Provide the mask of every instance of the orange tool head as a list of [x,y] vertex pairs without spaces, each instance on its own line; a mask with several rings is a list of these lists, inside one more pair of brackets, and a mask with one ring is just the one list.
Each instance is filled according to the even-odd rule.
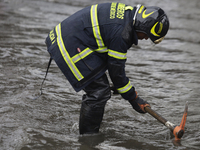
[[185,109],[180,125],[175,127],[173,131],[174,137],[175,135],[175,140],[180,140],[184,133],[184,129],[186,121],[188,109],[188,105],[186,102]]

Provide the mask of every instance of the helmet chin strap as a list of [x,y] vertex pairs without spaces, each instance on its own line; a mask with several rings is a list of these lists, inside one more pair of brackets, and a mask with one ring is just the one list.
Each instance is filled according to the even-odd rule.
[[154,41],[155,44],[157,44],[161,42],[164,38],[166,36],[162,37]]
[[135,24],[135,20],[138,12],[140,8],[140,7],[143,5],[139,4],[136,6],[137,8],[133,18],[133,26]]

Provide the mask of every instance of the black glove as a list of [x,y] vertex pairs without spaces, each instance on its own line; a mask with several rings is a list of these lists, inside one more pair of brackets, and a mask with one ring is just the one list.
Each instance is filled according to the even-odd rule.
[[149,108],[150,106],[150,104],[149,103],[145,101],[137,95],[137,91],[136,94],[136,98],[133,100],[129,100],[129,102],[132,106],[134,110],[135,109],[137,112],[142,113],[146,113],[145,109],[144,108],[148,106]]
[[110,89],[111,90],[113,91],[113,94],[119,94],[119,93],[115,87],[113,86],[111,86]]

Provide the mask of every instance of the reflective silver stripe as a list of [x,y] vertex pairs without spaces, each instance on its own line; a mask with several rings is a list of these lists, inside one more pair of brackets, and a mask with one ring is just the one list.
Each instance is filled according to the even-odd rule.
[[99,23],[98,23],[97,8],[98,4],[94,5],[92,5],[91,8],[90,12],[92,25],[93,29],[93,33],[97,43],[98,47],[103,47],[105,46],[100,33]]
[[93,50],[89,48],[87,48],[81,52],[80,53],[75,55],[75,56],[72,57],[72,61],[75,63],[79,61],[79,60],[84,58],[93,52]]
[[135,23],[136,17],[139,10],[142,5],[140,3],[139,5],[138,3],[137,8],[134,15],[133,20],[133,26]]
[[107,47],[102,47],[104,48],[101,48],[93,50],[94,49],[87,48],[81,52],[72,57],[72,61],[75,63],[76,63],[81,59],[83,59],[93,52],[95,51],[99,53],[101,53],[108,52],[108,51]]
[[112,57],[116,58],[117,59],[126,59],[127,57],[126,58],[126,53],[117,52],[112,50],[109,50],[108,53],[109,56]]
[[93,50],[99,53],[103,53],[108,52],[108,51],[107,47],[103,47],[101,48]]
[[84,78],[82,74],[80,73],[78,69],[73,62],[65,47],[62,37],[61,28],[61,24],[60,24],[56,26],[57,42],[60,52],[61,52],[62,56],[72,72],[78,81],[79,81]]
[[121,88],[118,88],[117,91],[121,94],[128,92],[132,87],[132,84],[131,86],[130,82],[129,80],[128,84]]

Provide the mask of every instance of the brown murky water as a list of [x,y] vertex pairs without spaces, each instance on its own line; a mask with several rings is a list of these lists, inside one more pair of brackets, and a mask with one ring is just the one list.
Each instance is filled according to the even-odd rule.
[[[0,150],[69,150],[73,149],[82,150],[126,150],[131,149],[135,150],[142,149],[146,150],[165,149],[172,150],[176,149],[183,150],[187,150],[200,149],[200,58],[200,5],[199,0],[131,0],[119,1],[133,6],[139,3],[149,6],[154,5],[162,7],[168,15],[170,20],[170,29],[166,38],[161,44],[154,46],[148,41],[140,41],[138,47],[133,47],[129,50],[126,70],[127,74],[141,96],[151,104],[152,108],[161,114],[170,121],[176,124],[180,123],[186,101],[189,103],[189,109],[187,122],[185,128],[185,133],[180,143],[174,142],[174,138],[168,129],[149,115],[141,115],[134,111],[129,104],[119,96],[113,96],[107,103],[103,122],[99,134],[95,135],[80,136],[78,132],[78,121],[82,92],[76,94],[71,88],[68,82],[53,62],[44,86],[44,93],[39,99],[33,100],[34,97],[38,96],[41,83],[44,77],[49,57],[44,41],[50,30],[61,21],[78,10],[86,6],[98,3],[101,1],[93,0],[0,0]],[[109,2],[103,0],[100,2]]]

